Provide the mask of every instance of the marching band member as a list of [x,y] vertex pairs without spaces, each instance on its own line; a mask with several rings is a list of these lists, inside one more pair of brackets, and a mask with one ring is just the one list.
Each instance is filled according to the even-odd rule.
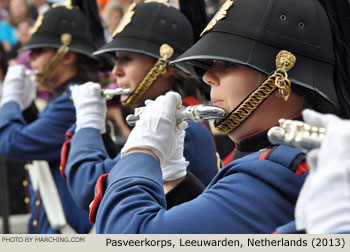
[[[196,79],[191,76],[194,68],[180,64],[168,67],[168,62],[174,59],[182,53],[193,44],[193,31],[190,23],[180,11],[170,6],[167,1],[148,1],[137,5],[132,5],[115,31],[113,40],[98,50],[95,54],[114,54],[116,58],[113,73],[116,77],[117,84],[122,88],[128,88],[132,90],[131,94],[121,95],[121,101],[124,106],[131,109],[143,106],[145,99],[153,99],[170,90],[175,90],[182,94],[184,105],[194,105],[199,103],[200,92]],[[101,89],[97,83],[89,83],[72,88],[72,96],[77,112],[77,127],[70,143],[68,161],[64,171],[71,193],[79,205],[87,210],[94,197],[94,190],[96,182],[101,175],[109,172],[120,159],[119,155],[115,158],[109,157],[101,141],[100,132],[104,132],[104,123],[106,115],[106,107],[105,100],[100,96]],[[184,153],[186,160],[179,165],[171,163],[163,164],[168,168],[172,167],[173,171],[163,175],[167,190],[178,184],[177,191],[182,193],[169,192],[167,199],[168,208],[179,203],[197,196],[216,174],[218,170],[215,145],[210,131],[204,123],[191,121],[183,140],[185,144]],[[183,175],[187,175],[183,181]]]
[[167,210],[162,184],[163,164],[169,162],[181,164],[182,142],[182,129],[177,123],[175,115],[176,107],[181,103],[179,94],[170,93],[148,102],[146,107],[122,150],[122,157],[105,178],[105,187],[96,186],[96,198],[102,198],[100,204],[93,209],[96,213],[96,228],[98,233],[272,233],[276,227],[293,220],[295,204],[300,190],[308,172],[308,167],[305,161],[305,154],[295,148],[284,145],[272,146],[267,139],[267,130],[278,123],[279,118],[299,118],[303,109],[308,107],[320,112],[338,114],[349,118],[349,98],[348,79],[347,64],[340,64],[347,55],[342,46],[342,29],[336,30],[327,1],[261,0],[227,0],[203,32],[200,40],[175,60],[174,64],[186,62],[208,69],[202,78],[211,88],[211,99],[214,105],[225,109],[228,114],[225,118],[215,121],[216,128],[230,137],[237,144],[233,160],[217,174],[201,195],[190,201]]
[[[96,1],[79,1],[80,9],[73,5],[70,0],[64,5],[55,5],[49,10],[39,16],[33,29],[31,38],[22,50],[31,50],[30,57],[32,69],[38,72],[35,82],[22,65],[13,66],[9,68],[3,85],[3,94],[1,102],[0,127],[0,153],[7,158],[23,161],[42,160],[48,161],[51,173],[55,183],[68,225],[77,233],[87,233],[92,228],[88,220],[88,212],[79,208],[71,197],[65,180],[61,177],[59,169],[61,146],[65,139],[64,135],[67,130],[75,121],[76,116],[73,103],[70,98],[69,86],[84,83],[89,80],[97,81],[98,74],[96,66],[98,65],[97,59],[92,54],[97,48],[94,42],[97,38],[93,39],[88,20],[86,16],[88,10],[93,11],[94,6],[97,11]],[[51,226],[47,216],[45,202],[41,200],[40,192],[34,192],[32,181],[25,181],[24,185],[29,183],[29,189],[30,198],[26,198],[26,203],[30,205],[31,215],[29,226],[29,233],[60,233],[60,231]],[[21,112],[31,105],[36,95],[37,81],[48,89],[52,95],[46,108],[32,123],[27,123]],[[87,4],[86,13],[82,11],[84,2]],[[102,34],[104,30],[100,24]],[[94,34],[99,33],[95,29]],[[95,20],[98,25],[99,20]]]

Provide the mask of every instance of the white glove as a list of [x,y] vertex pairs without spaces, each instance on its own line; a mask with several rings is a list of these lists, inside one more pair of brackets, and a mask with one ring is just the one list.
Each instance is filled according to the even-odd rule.
[[303,115],[305,122],[313,126],[322,127],[326,127],[326,134],[320,148],[309,152],[307,156],[307,161],[310,167],[310,172],[302,189],[297,202],[295,214],[297,229],[306,229],[307,233],[336,233],[350,231],[350,133],[350,121],[341,119],[333,115],[325,115],[309,110],[304,110]]
[[184,151],[184,147],[185,131],[183,130],[179,132],[178,138],[174,154],[167,160],[166,160],[162,163],[161,164],[162,173],[163,177],[163,181],[172,181],[180,178],[186,176],[187,172],[187,167],[189,164],[189,162],[185,160],[183,153]]
[[9,67],[3,85],[3,92],[1,102],[1,106],[8,102],[13,101],[18,103],[22,111],[29,107],[33,101],[36,97],[37,87],[38,84],[36,83],[34,74],[26,74],[27,70],[24,65],[15,65]]
[[169,92],[165,95],[160,96],[154,101],[149,101],[145,102],[146,106],[135,126],[128,138],[122,150],[122,158],[127,152],[127,151],[133,148],[144,148],[153,151],[159,159],[161,164],[162,164],[173,155],[179,136],[185,125],[183,124],[177,125],[175,113],[177,106],[181,105],[181,98],[179,94],[174,92]]
[[106,133],[105,124],[107,110],[106,101],[101,94],[101,88],[98,83],[90,82],[84,83],[86,84],[72,86],[71,89],[72,97],[76,111],[76,132],[82,128],[93,128],[97,129],[102,133]]

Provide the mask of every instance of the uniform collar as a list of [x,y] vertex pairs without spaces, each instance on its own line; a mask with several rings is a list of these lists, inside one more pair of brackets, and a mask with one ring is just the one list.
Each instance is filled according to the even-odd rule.
[[82,84],[88,81],[89,81],[87,77],[80,75],[76,75],[74,76],[63,83],[54,90],[55,91],[53,95],[50,98],[50,100],[52,100],[60,96],[65,92],[67,87],[69,83]]
[[252,134],[243,138],[236,143],[235,144],[235,149],[233,157],[233,160],[243,157],[251,153],[264,149],[271,148],[272,144],[268,141],[267,133],[270,128],[267,129],[253,134]]
[[[274,145],[269,142],[267,135],[268,130],[273,127],[278,125],[277,124],[258,132],[252,134],[242,138],[236,143],[235,144],[235,150],[233,156],[233,160],[243,157],[251,153],[266,149],[271,149]],[[300,115],[291,119],[296,120],[302,121],[302,116]]]

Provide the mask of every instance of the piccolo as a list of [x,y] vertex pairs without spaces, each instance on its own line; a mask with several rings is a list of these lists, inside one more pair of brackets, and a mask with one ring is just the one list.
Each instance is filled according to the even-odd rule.
[[24,73],[24,77],[25,76],[29,77],[37,75],[39,72],[40,71],[29,69],[25,69]]
[[[111,100],[114,96],[118,95],[129,94],[131,93],[131,89],[129,88],[116,88],[114,89],[102,89],[101,94],[106,100]],[[39,71],[30,69],[26,69],[24,73],[25,76],[29,77],[34,76],[39,74]]]
[[[102,89],[101,92],[101,96],[105,98],[107,100],[111,100],[114,96],[119,95],[125,94],[129,94],[131,93],[131,89],[127,88],[126,89],[122,88],[118,88],[114,89]],[[69,98],[72,99],[72,97]]]
[[129,94],[131,93],[131,89],[129,88],[118,88],[114,89],[104,89],[101,91],[101,95],[107,100],[111,100],[114,96],[119,95]]
[[326,132],[325,128],[312,126],[306,123],[300,121],[284,119],[279,119],[279,125],[281,126],[276,126],[272,128],[268,131],[268,138],[271,143],[276,145],[280,144],[284,144],[288,145],[293,146],[305,152],[309,151],[315,148],[319,148],[324,137]]
[[[226,112],[221,108],[215,106],[199,104],[199,105],[190,106],[186,107],[182,106],[177,108],[176,111],[176,117],[177,123],[179,123],[184,120],[187,121],[192,120],[196,122],[200,122],[204,120],[208,120],[213,119],[222,118],[226,116]],[[129,126],[134,126],[139,119],[145,107],[138,107],[140,108],[136,108],[134,114],[131,114],[127,116],[126,120]]]

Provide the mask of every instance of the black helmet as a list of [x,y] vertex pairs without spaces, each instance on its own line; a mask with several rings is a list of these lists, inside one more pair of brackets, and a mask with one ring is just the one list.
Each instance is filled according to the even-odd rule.
[[202,33],[202,38],[194,45],[172,63],[188,61],[193,64],[201,67],[208,68],[213,60],[219,60],[228,61],[248,66],[268,75],[276,69],[275,62],[276,55],[282,50],[286,50],[292,53],[296,58],[295,66],[288,72],[288,77],[292,83],[297,85],[310,92],[323,102],[339,111],[343,101],[339,101],[335,88],[333,76],[335,61],[335,56],[333,48],[332,31],[329,19],[325,10],[318,0],[234,0],[227,0]]
[[93,58],[92,54],[96,49],[93,42],[92,34],[89,27],[87,18],[79,8],[75,6],[58,5],[54,5],[48,11],[38,17],[35,25],[32,30],[32,34],[30,40],[23,46],[21,50],[25,50],[37,48],[60,48],[62,45],[61,36],[64,34],[70,34],[71,38],[71,41],[68,46],[69,50],[85,55],[89,57]]
[[[57,48],[55,56],[51,58],[51,61],[47,64],[42,72],[36,75],[36,79],[38,83],[42,83],[55,66],[69,50],[86,56],[92,59],[101,70],[110,70],[113,66],[111,59],[107,57],[96,57],[91,54],[100,46],[105,43],[104,34],[104,30],[98,12],[97,4],[95,0],[77,0],[75,1],[67,0],[65,4],[54,4],[48,11],[40,14],[31,32],[31,37],[27,43],[21,48],[21,51],[39,48]],[[94,34],[94,39],[91,35]]]
[[[172,57],[168,60],[173,60],[181,54],[193,44],[193,31],[190,23],[186,17],[178,10],[171,6],[165,1],[148,1],[135,5],[130,6],[129,10],[124,16],[120,24],[114,32],[112,41],[111,41],[94,53],[94,55],[119,51],[126,51],[140,53],[150,56],[157,59],[161,57],[159,52],[161,45],[166,44],[172,47],[174,51]],[[193,69],[185,64],[178,64],[179,68],[191,74]]]
[[[156,63],[142,80],[137,87],[129,96],[127,100],[123,102],[123,105],[135,105],[147,91],[150,87],[161,74],[165,73],[168,62],[175,59],[177,57],[193,44],[193,31],[190,23],[186,17],[178,10],[170,6],[167,0],[150,0],[143,3],[131,5],[118,26],[114,32],[112,40],[93,54],[97,55],[119,51],[125,51],[139,53],[158,59]],[[195,75],[192,66],[180,63],[174,65],[190,75]]]

